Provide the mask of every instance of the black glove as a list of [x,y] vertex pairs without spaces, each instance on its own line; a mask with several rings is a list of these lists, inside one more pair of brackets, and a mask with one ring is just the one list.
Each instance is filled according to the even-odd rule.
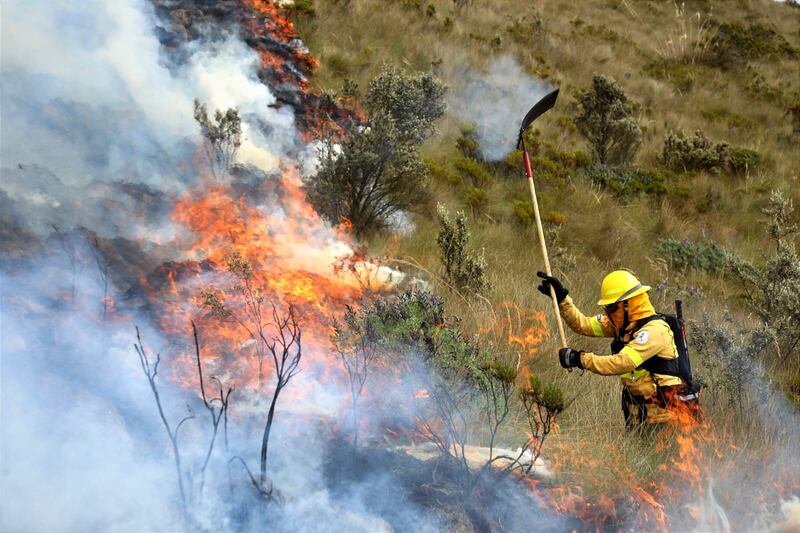
[[566,369],[574,368],[576,367],[582,369],[584,368],[581,361],[581,356],[582,352],[569,348],[561,348],[559,351],[559,361],[562,367]]
[[559,279],[553,276],[549,276],[543,272],[537,272],[538,277],[542,278],[542,282],[538,288],[539,292],[547,296],[551,296],[550,289],[551,285],[554,288],[557,302],[560,303],[564,300],[569,293],[568,289],[563,286]]

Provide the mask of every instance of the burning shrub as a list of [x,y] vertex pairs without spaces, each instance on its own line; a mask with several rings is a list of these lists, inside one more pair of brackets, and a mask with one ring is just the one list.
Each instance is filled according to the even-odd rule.
[[440,258],[445,271],[445,276],[448,282],[458,289],[467,291],[480,293],[488,288],[489,284],[486,274],[486,265],[483,253],[479,256],[468,250],[470,234],[466,226],[466,220],[463,212],[458,212],[454,221],[443,206],[439,204],[437,211],[440,227],[437,241],[440,251]]
[[365,383],[371,366],[378,357],[377,347],[379,339],[377,330],[373,321],[363,319],[354,307],[348,306],[344,316],[341,321],[334,321],[334,333],[331,339],[339,354],[340,359],[347,373],[351,399],[351,408],[353,423],[353,445],[354,449],[358,448],[359,428],[358,402],[363,392]]
[[601,75],[594,75],[591,88],[580,94],[578,98],[582,110],[576,120],[576,124],[581,134],[590,142],[597,160],[602,164],[626,164],[632,161],[640,145],[642,134],[638,124],[632,113],[631,103],[620,86],[613,80]]
[[[395,297],[383,298],[362,306],[356,311],[352,311],[342,324],[333,339],[341,349],[350,350],[355,346],[377,353],[386,362],[385,366],[407,377],[420,374],[425,393],[429,400],[423,414],[417,417],[418,430],[438,446],[443,454],[459,460],[466,466],[464,451],[468,429],[466,411],[471,400],[475,397],[482,375],[480,363],[484,356],[482,350],[460,330],[455,319],[446,317],[443,302],[431,293],[419,291],[407,291]],[[416,369],[419,361],[426,369],[421,372]]]
[[273,364],[275,381],[261,443],[260,462],[260,476],[257,486],[261,492],[269,493],[266,472],[270,434],[273,425],[276,406],[281,393],[297,373],[302,354],[301,331],[294,306],[290,303],[285,313],[279,311],[275,304],[271,302],[271,311],[267,310],[264,298],[264,288],[257,285],[253,270],[249,262],[239,254],[235,252],[226,257],[228,271],[234,278],[233,294],[239,297],[232,296],[228,302],[221,299],[214,288],[201,290],[201,301],[213,317],[224,320],[232,320],[250,337],[249,341],[254,347],[258,360],[258,385],[262,386],[264,359],[268,357]]
[[[493,456],[499,430],[507,422],[517,391],[518,364],[508,362],[502,355],[483,348],[476,337],[469,336],[461,329],[459,318],[446,316],[443,302],[434,295],[423,291],[408,291],[395,296],[378,299],[349,310],[346,317],[338,326],[333,338],[339,349],[347,352],[346,357],[366,360],[365,370],[374,362],[376,380],[384,372],[394,373],[422,388],[413,409],[413,417],[417,432],[431,441],[444,456],[463,468],[464,473],[471,472],[467,457],[467,435],[481,425],[486,429],[489,455],[484,468],[501,459],[506,461],[505,471],[519,469],[529,472],[535,462],[526,457],[532,450],[538,458],[544,438],[550,431],[554,418],[564,407],[563,396],[556,386],[532,380],[529,388],[521,392],[519,397],[528,413],[531,432],[516,458]],[[357,389],[363,386],[367,372],[352,374]],[[472,413],[482,413],[480,419],[473,419]]]
[[554,383],[545,382],[536,376],[529,376],[527,386],[521,390],[520,394],[529,430],[529,437],[522,449],[522,453],[530,449],[534,459],[526,466],[520,465],[528,473],[540,456],[545,440],[552,430],[557,415],[564,410],[566,406],[563,395],[563,391]]
[[338,144],[332,139],[325,140],[321,149],[318,174],[304,179],[307,197],[319,214],[334,225],[348,220],[358,238],[387,227],[393,215],[416,206],[425,198],[424,181],[427,176],[427,169],[418,152],[418,146],[435,133],[437,120],[443,115],[445,86],[430,74],[408,75],[385,65],[381,72],[371,83],[364,100],[364,108],[367,114],[367,124],[352,129],[344,142]]
[[213,119],[209,118],[206,105],[194,99],[194,117],[201,128],[201,132],[204,138],[204,146],[210,169],[214,177],[218,179],[223,179],[233,163],[237,152],[241,144],[242,131],[240,118],[238,112],[235,108],[229,108],[224,113],[220,110],[216,110]]
[[427,169],[414,145],[398,142],[398,132],[390,120],[376,122],[372,127],[364,127],[351,131],[347,139],[339,146],[329,140],[324,142],[321,152],[319,173],[305,180],[307,198],[319,214],[333,224],[349,221],[356,236],[361,237],[388,227],[392,215],[412,208],[425,199],[424,180],[427,175]]

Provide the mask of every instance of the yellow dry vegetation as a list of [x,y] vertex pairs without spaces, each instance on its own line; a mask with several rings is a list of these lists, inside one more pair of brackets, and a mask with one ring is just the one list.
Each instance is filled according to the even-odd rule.
[[[651,0],[586,0],[578,1],[472,0],[459,9],[452,0],[314,0],[314,17],[296,15],[298,32],[321,63],[315,82],[320,90],[337,90],[345,77],[365,88],[384,60],[418,70],[433,68],[453,87],[459,86],[458,70],[467,64],[479,69],[502,55],[513,55],[528,75],[546,78],[561,88],[559,105],[536,124],[544,140],[566,153],[591,150],[571,125],[577,113],[577,92],[590,84],[593,73],[613,77],[637,105],[634,111],[643,130],[643,143],[634,165],[655,168],[668,130],[702,131],[710,138],[758,151],[764,160],[762,166],[740,177],[699,172],[671,177],[675,187],[662,196],[637,196],[625,202],[571,170],[565,178],[542,178],[537,183],[542,211],[558,221],[560,257],[553,257],[554,268],[585,313],[594,313],[601,278],[610,270],[622,267],[634,270],[645,283],[667,287],[666,293],[653,293],[656,306],[669,311],[674,287],[697,287],[703,297],[688,298],[686,312],[691,319],[707,315],[719,319],[727,308],[740,323],[752,326],[752,316],[742,304],[740,288],[717,275],[695,271],[676,271],[654,253],[655,242],[666,237],[696,241],[711,240],[753,261],[764,256],[768,241],[761,211],[772,189],[781,189],[799,204],[800,144],[785,108],[800,90],[800,55],[768,53],[751,59],[734,68],[721,69],[700,59],[708,52],[696,36],[706,37],[713,22],[770,27],[798,52],[800,48],[800,9],[768,0],[743,0],[732,2],[690,1],[681,8],[670,2]],[[460,295],[446,289],[437,277],[424,274],[439,272],[435,204],[440,201],[451,210],[464,209],[462,184],[432,179],[430,204],[414,220],[417,229],[409,235],[375,237],[369,244],[372,253],[403,261],[400,268],[426,276],[455,312],[475,331],[488,331],[502,309],[501,301],[543,311],[552,325],[550,302],[536,291],[535,271],[544,269],[534,231],[520,223],[511,206],[514,199],[528,199],[525,179],[496,179],[487,185],[488,207],[469,221],[474,247],[484,249],[491,287],[484,299]],[[556,359],[557,334],[543,340],[535,357],[526,362],[532,371],[557,381],[573,402],[561,420],[560,431],[547,446],[562,449],[590,446],[623,452],[632,467],[643,473],[655,472],[657,462],[623,432],[618,383],[612,379],[561,370]],[[772,437],[761,429],[755,417],[728,417],[724,401],[709,397],[707,412],[722,431],[738,432],[756,450]],[[459,155],[455,141],[462,125],[455,116],[445,118],[439,135],[426,145],[426,156],[447,166]],[[575,348],[606,351],[607,343],[568,335]],[[597,470],[613,476],[620,454],[598,459]],[[800,372],[767,360],[778,374]]]

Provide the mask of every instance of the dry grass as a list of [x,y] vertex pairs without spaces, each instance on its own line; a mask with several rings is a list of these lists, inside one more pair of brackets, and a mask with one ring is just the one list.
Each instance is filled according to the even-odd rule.
[[[673,3],[608,0],[524,2],[520,0],[481,1],[455,14],[450,0],[435,0],[414,6],[414,0],[316,0],[316,18],[297,20],[298,31],[321,63],[316,83],[322,88],[338,88],[346,76],[364,88],[384,60],[416,69],[435,68],[451,86],[459,86],[458,71],[464,65],[482,66],[499,54],[512,54],[528,73],[545,76],[563,88],[558,108],[537,125],[560,149],[586,148],[583,140],[557,122],[558,114],[576,116],[575,91],[588,85],[594,72],[613,76],[639,105],[637,112],[645,137],[636,164],[656,166],[668,130],[703,131],[713,139],[759,150],[766,163],[750,175],[738,178],[700,173],[684,178],[689,197],[638,198],[625,205],[576,174],[563,184],[538,183],[542,211],[558,211],[565,216],[561,243],[577,261],[574,267],[553,263],[583,311],[593,314],[600,279],[610,269],[628,267],[652,285],[667,277],[673,284],[701,287],[705,298],[691,302],[686,311],[690,319],[707,313],[716,318],[728,307],[743,324],[748,324],[748,311],[740,307],[737,288],[724,280],[701,273],[670,273],[653,253],[655,241],[667,236],[697,240],[712,239],[748,258],[762,257],[765,237],[760,211],[771,188],[782,188],[800,205],[797,184],[800,173],[800,147],[787,141],[791,125],[776,97],[751,89],[756,75],[786,96],[800,89],[797,59],[778,58],[755,61],[747,68],[726,71],[701,64],[703,38],[710,36],[712,22],[748,20],[771,26],[800,50],[800,11],[768,0],[716,3],[713,14],[689,6],[677,14]],[[521,307],[543,310],[552,325],[550,302],[536,291],[535,272],[543,267],[534,233],[514,222],[509,203],[513,196],[527,193],[523,179],[490,184],[488,191],[491,202],[487,212],[470,223],[474,245],[485,249],[493,289],[485,297],[491,302],[513,301]],[[561,370],[557,362],[558,340],[552,335],[541,344],[537,358],[528,362],[533,371],[559,383],[574,403],[562,418],[560,434],[552,440],[553,447],[597,445],[601,449],[628,450],[625,456],[637,470],[646,471],[655,460],[624,436],[617,380]],[[417,231],[407,236],[373,239],[369,244],[374,254],[415,261],[431,273],[439,271],[435,220],[429,213],[416,218]],[[485,302],[450,293],[434,277],[430,281],[469,328],[485,329],[494,311]],[[442,134],[426,146],[428,156],[448,160],[456,154],[454,139],[461,124],[450,116],[442,123]],[[766,444],[770,437],[754,423],[733,425],[723,409],[712,408],[709,415],[723,427],[751,442]],[[440,200],[452,211],[463,207],[455,187],[434,182],[430,206]],[[568,335],[569,342],[579,348],[607,352],[607,342]],[[649,75],[646,66],[659,61],[676,66],[673,79]],[[680,74],[691,81],[689,89],[675,82]],[[433,18],[425,14],[428,4],[436,7]],[[691,2],[691,6],[706,6],[708,2]],[[605,466],[609,476],[614,477],[614,468]]]

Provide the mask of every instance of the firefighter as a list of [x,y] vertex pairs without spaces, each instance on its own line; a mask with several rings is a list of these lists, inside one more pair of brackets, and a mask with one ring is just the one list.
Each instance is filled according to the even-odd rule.
[[559,305],[561,317],[574,332],[586,336],[613,338],[610,355],[593,353],[564,347],[559,352],[561,367],[585,369],[597,374],[621,376],[622,386],[622,408],[627,427],[636,427],[646,422],[654,424],[666,422],[672,419],[671,408],[683,384],[677,362],[679,356],[672,329],[656,312],[647,294],[650,287],[642,284],[632,273],[618,269],[608,274],[602,281],[599,304],[604,312],[588,318],[574,304],[567,290],[558,278],[540,272],[536,275],[543,279],[538,290],[549,297],[552,286]]

